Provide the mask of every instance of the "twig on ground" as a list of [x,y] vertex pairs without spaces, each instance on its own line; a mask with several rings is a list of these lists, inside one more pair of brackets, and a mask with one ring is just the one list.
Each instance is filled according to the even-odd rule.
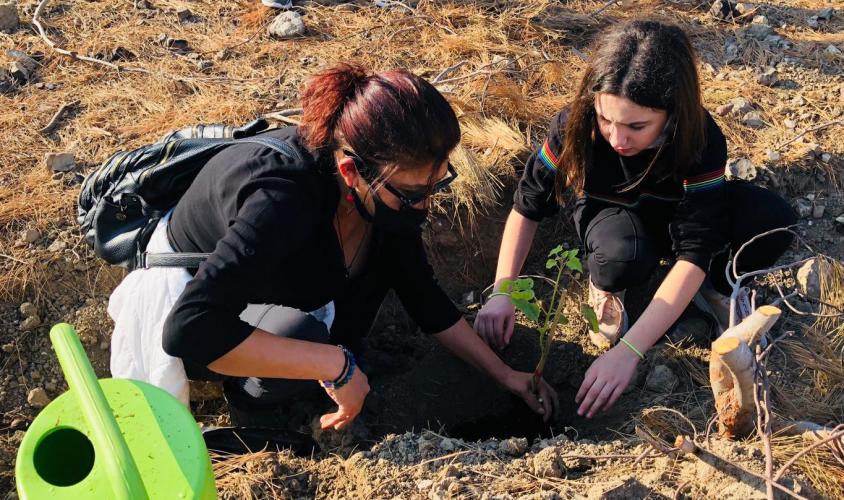
[[4,254],[0,254],[0,257],[5,258],[25,265],[29,264],[27,262],[12,256]]
[[779,144],[774,147],[774,149],[778,150],[785,146],[790,144],[800,139],[809,133],[818,131],[829,127],[835,125],[844,123],[844,121],[840,120],[834,120],[819,125],[806,130],[791,139]]
[[440,81],[461,67],[467,63],[465,59],[455,64],[444,69],[433,78],[430,82],[433,86],[441,82]]
[[590,14],[590,16],[595,17],[599,15],[620,1],[618,0],[607,0],[604,5]]
[[76,100],[74,101],[62,104],[55,114],[51,118],[45,126],[39,130],[40,133],[45,135],[51,133],[58,125],[64,114],[72,108],[78,105],[80,101]]
[[774,496],[773,489],[773,458],[771,444],[771,422],[769,401],[768,394],[768,379],[762,359],[763,353],[760,345],[756,344],[755,348],[756,356],[754,401],[757,414],[757,431],[763,440],[765,456],[766,471],[765,475],[766,479],[766,492],[768,500],[773,500]]
[[681,498],[682,492],[684,489],[692,483],[692,481],[688,480],[679,485],[675,491],[673,498],[674,500],[678,500]]
[[793,292],[790,294],[786,295],[779,284],[776,281],[774,284],[781,298],[775,302],[780,302],[786,305],[786,307],[794,313],[803,316],[810,316],[818,318],[832,318],[844,316],[844,312],[836,313],[833,314],[817,313],[809,311],[801,311],[788,301],[788,299],[794,296],[802,296],[797,292]]

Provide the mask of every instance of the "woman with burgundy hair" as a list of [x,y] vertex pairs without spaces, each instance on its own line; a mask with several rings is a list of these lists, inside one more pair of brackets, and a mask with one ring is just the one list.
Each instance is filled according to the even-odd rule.
[[[339,408],[321,418],[323,428],[342,428],[359,414],[369,389],[367,377],[354,358],[361,338],[367,333],[389,288],[394,290],[415,323],[451,351],[521,398],[536,412],[551,417],[553,390],[543,382],[538,398],[531,391],[531,374],[513,371],[478,337],[438,285],[426,257],[421,236],[430,197],[457,177],[447,158],[460,139],[459,123],[449,104],[431,84],[407,71],[397,70],[373,74],[358,66],[341,65],[310,78],[302,94],[303,119],[300,126],[276,129],[261,133],[286,142],[299,157],[294,160],[260,144],[246,143],[227,147],[209,160],[158,233],[166,251],[211,253],[182,286],[168,286],[164,277],[132,294],[131,303],[168,293],[173,297],[169,308],[159,308],[163,351],[182,362],[188,379],[222,376],[235,425],[267,425],[254,416],[271,412],[317,380]],[[115,327],[115,342],[120,342],[120,327]]]

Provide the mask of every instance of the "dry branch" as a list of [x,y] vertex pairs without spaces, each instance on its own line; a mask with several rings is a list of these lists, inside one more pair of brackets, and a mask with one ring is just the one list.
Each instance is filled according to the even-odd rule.
[[809,133],[821,130],[837,124],[843,124],[842,120],[834,120],[819,125],[804,131],[799,134],[791,139],[776,145],[774,149],[778,150],[789,144],[790,144],[800,139]]
[[721,434],[729,438],[743,437],[749,434],[753,428],[754,402],[753,396],[754,386],[753,372],[755,365],[752,352],[746,343],[737,337],[719,338],[713,343],[710,361],[710,378],[720,425]]
[[77,100],[62,104],[57,111],[43,128],[39,130],[40,133],[45,135],[51,133],[58,125],[64,114],[77,105],[81,102]]

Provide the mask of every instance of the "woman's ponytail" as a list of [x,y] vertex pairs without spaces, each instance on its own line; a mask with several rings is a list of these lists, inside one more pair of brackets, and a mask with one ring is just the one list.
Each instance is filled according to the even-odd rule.
[[369,73],[362,67],[348,64],[341,64],[311,77],[306,82],[301,97],[301,102],[303,109],[303,118],[300,126],[304,139],[310,147],[315,149],[334,145],[336,125],[342,116],[346,104],[355,97],[369,77]]

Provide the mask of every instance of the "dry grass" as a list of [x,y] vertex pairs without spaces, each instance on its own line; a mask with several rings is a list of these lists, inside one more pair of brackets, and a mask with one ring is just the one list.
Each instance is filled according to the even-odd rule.
[[[550,117],[571,99],[591,36],[611,21],[649,13],[684,25],[703,59],[701,67],[704,103],[711,110],[740,94],[757,103],[770,126],[760,130],[743,128],[735,117],[715,117],[729,139],[731,156],[746,156],[764,165],[767,151],[812,125],[834,119],[837,81],[814,77],[817,83],[787,95],[800,95],[813,118],[801,121],[797,130],[788,130],[781,122],[794,106],[783,102],[783,91],[756,84],[751,70],[736,69],[718,80],[725,42],[732,37],[743,50],[741,62],[756,68],[779,57],[742,34],[741,26],[718,22],[706,16],[704,2],[643,0],[630,8],[613,7],[597,19],[589,17],[604,1],[498,0],[422,1],[413,13],[404,8],[381,9],[361,0],[355,7],[306,5],[307,37],[286,41],[268,39],[264,29],[274,14],[254,0],[230,2],[193,1],[188,6],[202,22],[179,24],[174,9],[186,6],[177,0],[152,0],[159,11],[137,11],[130,2],[68,0],[49,4],[43,19],[51,38],[82,54],[107,56],[120,46],[137,56],[124,64],[147,69],[151,74],[121,73],[54,55],[36,35],[22,30],[10,36],[0,35],[0,48],[46,53],[36,80],[59,85],[52,92],[27,85],[0,100],[0,129],[6,132],[0,163],[0,300],[48,300],[69,290],[88,296],[109,291],[121,274],[97,263],[80,273],[62,272],[62,263],[44,251],[18,243],[20,231],[36,226],[48,239],[65,238],[85,262],[94,258],[68,226],[72,221],[77,188],[53,179],[42,164],[45,153],[69,149],[85,171],[118,151],[154,141],[169,130],[199,122],[242,123],[265,113],[297,106],[296,92],[304,78],[318,69],[342,61],[355,61],[377,69],[405,67],[431,80],[446,68],[461,64],[437,85],[459,112],[465,140],[452,159],[462,174],[452,197],[437,199],[438,206],[469,231],[478,214],[501,201],[500,190],[544,133]],[[806,329],[801,339],[785,341],[770,362],[797,370],[775,379],[777,411],[782,416],[841,422],[844,417],[844,367],[841,362],[844,334],[842,323],[825,322]],[[832,42],[841,46],[844,35],[832,28],[813,31],[804,26],[805,11],[829,6],[826,0],[778,0],[766,3],[786,26],[777,31],[795,44],[782,53],[804,60],[806,74],[841,74],[844,60],[818,51]],[[284,497],[275,480],[249,464],[268,461],[268,453],[223,459],[215,465],[220,489],[237,498],[255,496],[255,483],[267,497]],[[840,157],[844,151],[838,127],[817,132],[783,148],[784,166],[800,170],[825,169],[834,182],[839,172],[830,166],[807,161],[801,151],[809,141]],[[796,464],[818,491],[833,497],[844,488],[844,478],[821,449]],[[194,54],[215,62],[209,73],[198,72],[195,60],[172,53],[155,40],[161,32],[188,40]],[[674,359],[686,366],[699,385],[707,384],[699,354],[679,347]],[[832,281],[823,285],[828,302],[843,307],[844,267],[835,263]],[[683,410],[698,409],[695,426],[706,420],[699,408],[711,408],[711,398],[705,386],[678,403]],[[81,103],[51,135],[38,132],[62,104],[77,100]],[[504,481],[497,488],[537,492],[533,477],[489,478]],[[774,449],[779,461],[793,454],[802,443],[777,438]],[[214,56],[225,49],[232,56],[224,60]],[[0,53],[0,64],[5,66],[10,58]],[[673,419],[664,421],[665,427],[678,425]]]

